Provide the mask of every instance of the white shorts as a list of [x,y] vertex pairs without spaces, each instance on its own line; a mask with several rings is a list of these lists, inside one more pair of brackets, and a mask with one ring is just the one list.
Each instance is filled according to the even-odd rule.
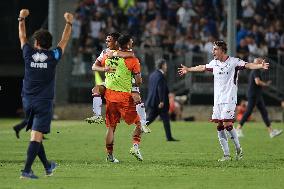
[[236,104],[216,104],[218,105],[214,105],[213,109],[212,120],[214,122],[218,122],[222,121],[222,122],[226,121],[230,122],[229,121],[233,122],[234,120]]
[[140,93],[139,87],[136,87],[132,86],[132,88],[131,92],[135,92]]

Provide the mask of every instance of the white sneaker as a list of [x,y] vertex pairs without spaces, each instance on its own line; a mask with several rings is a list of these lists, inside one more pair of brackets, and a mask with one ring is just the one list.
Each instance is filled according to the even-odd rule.
[[113,155],[109,154],[108,153],[106,160],[108,162],[115,163],[119,163],[119,160],[114,157]]
[[87,118],[84,120],[90,124],[94,123],[98,124],[102,124],[103,122],[104,121],[102,116],[100,115],[94,115],[94,116]]
[[273,138],[280,135],[281,133],[282,135],[283,130],[273,129],[271,133],[269,134],[271,139],[272,138]]
[[237,148],[236,155],[236,160],[241,160],[243,157],[243,152],[242,148],[238,149]]
[[231,161],[232,159],[230,155],[224,155],[222,158],[218,159],[218,162]]
[[239,138],[244,137],[244,135],[241,129],[236,129],[236,133],[238,137]]
[[137,160],[142,161],[143,161],[143,158],[141,153],[140,152],[139,148],[131,147],[130,152],[130,154],[137,158]]

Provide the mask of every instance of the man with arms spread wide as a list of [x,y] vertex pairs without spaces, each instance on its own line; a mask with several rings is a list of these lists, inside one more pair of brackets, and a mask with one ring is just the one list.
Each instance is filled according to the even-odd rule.
[[213,108],[212,121],[217,122],[217,129],[219,141],[223,151],[224,155],[219,161],[224,161],[231,160],[229,149],[227,136],[224,129],[226,129],[234,143],[236,151],[236,158],[237,160],[241,159],[243,154],[242,150],[236,131],[233,126],[233,122],[234,118],[236,105],[237,101],[237,84],[238,74],[239,70],[244,69],[268,69],[269,65],[263,61],[259,64],[260,63],[248,63],[238,58],[227,56],[227,44],[223,41],[215,41],[213,47],[212,52],[214,59],[208,64],[204,65],[200,65],[193,67],[187,67],[183,65],[179,69],[179,74],[183,75],[189,72],[201,72],[208,71],[213,72],[214,78],[214,104]]

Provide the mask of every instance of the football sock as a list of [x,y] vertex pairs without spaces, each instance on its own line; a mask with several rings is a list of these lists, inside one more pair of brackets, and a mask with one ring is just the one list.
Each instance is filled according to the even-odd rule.
[[35,141],[31,141],[28,148],[27,153],[27,157],[24,170],[25,172],[29,172],[31,171],[31,167],[38,153],[40,147],[40,143]]
[[218,131],[218,136],[220,144],[225,156],[226,156],[230,155],[229,151],[228,140],[226,134],[224,130],[224,127],[219,127],[219,126],[217,127]]
[[94,95],[93,100],[93,111],[95,115],[101,115],[102,104],[102,100],[100,95],[99,94],[95,94],[97,95]]
[[106,150],[108,154],[112,154],[113,150],[113,143],[111,144],[106,144]]
[[135,144],[139,145],[141,140],[141,136],[139,135],[134,135],[133,138],[133,145],[135,145]]
[[231,138],[234,143],[236,149],[240,149],[241,146],[240,145],[239,141],[235,128],[231,125],[230,125],[226,127],[226,129],[230,135]]
[[139,144],[135,144],[137,143],[133,144],[133,146],[135,149],[139,149]]
[[144,124],[145,126],[146,122],[146,115],[144,103],[140,101],[141,102],[137,102],[136,105],[136,111],[139,117],[140,117],[140,121],[142,125]]
[[38,152],[38,156],[44,166],[45,169],[49,169],[50,168],[50,164],[47,159],[46,156],[44,147],[42,143],[40,143],[40,147]]

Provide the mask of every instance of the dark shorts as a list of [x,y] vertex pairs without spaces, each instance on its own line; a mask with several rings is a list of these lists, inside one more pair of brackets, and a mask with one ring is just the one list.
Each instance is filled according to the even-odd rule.
[[22,98],[23,106],[25,112],[26,118],[24,118],[28,121],[27,130],[31,129],[32,130],[40,132],[44,134],[46,134],[50,132],[50,126],[53,114],[53,100],[39,99],[34,99]]

